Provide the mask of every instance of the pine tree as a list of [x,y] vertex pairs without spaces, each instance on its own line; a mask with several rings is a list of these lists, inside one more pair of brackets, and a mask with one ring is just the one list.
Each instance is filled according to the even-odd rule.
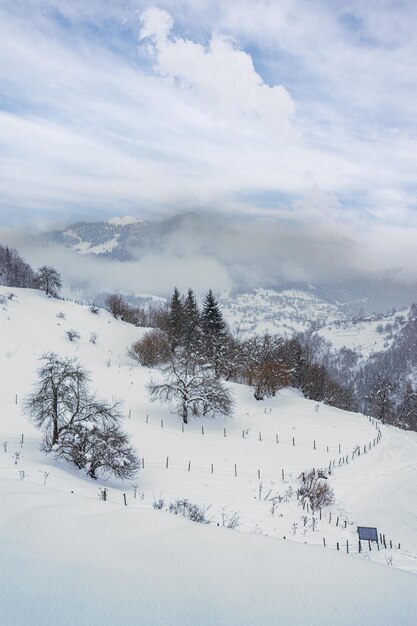
[[214,336],[224,336],[226,329],[226,324],[224,320],[217,301],[211,289],[210,289],[207,294],[204,301],[202,315],[203,329],[206,334],[210,334]]
[[31,267],[26,263],[15,249],[4,247],[0,245],[0,284],[12,287],[28,288],[34,286],[34,273]]
[[206,296],[204,301],[202,314],[201,318],[202,322],[202,345],[205,357],[213,367],[217,376],[221,375],[222,363],[225,356],[225,347],[227,335],[227,327],[217,301],[211,289],[210,289]]
[[183,337],[183,345],[188,354],[193,354],[197,356],[201,351],[201,318],[195,295],[192,289],[189,287],[183,307],[184,318],[183,323],[183,328],[184,332]]
[[169,325],[168,333],[172,351],[174,352],[177,347],[182,343],[184,335],[184,305],[179,291],[177,287],[175,287],[171,298],[169,310]]

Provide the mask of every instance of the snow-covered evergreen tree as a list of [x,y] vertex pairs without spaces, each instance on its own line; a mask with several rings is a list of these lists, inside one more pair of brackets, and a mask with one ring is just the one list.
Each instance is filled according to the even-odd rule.
[[223,362],[226,356],[226,339],[228,332],[227,327],[217,301],[211,289],[210,289],[205,297],[201,316],[202,336],[202,346],[205,357],[212,366],[217,376],[221,374]]

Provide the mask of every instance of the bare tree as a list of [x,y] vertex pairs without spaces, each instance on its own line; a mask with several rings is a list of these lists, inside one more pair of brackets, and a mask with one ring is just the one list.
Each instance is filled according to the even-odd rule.
[[188,423],[190,416],[199,416],[208,415],[213,417],[219,414],[227,416],[231,416],[233,405],[232,397],[229,391],[216,376],[212,367],[201,363],[189,357],[181,357],[177,359],[172,358],[162,370],[164,381],[160,383],[153,381],[147,386],[152,401],[159,400],[170,404],[172,412],[180,416],[184,423]]
[[45,294],[54,297],[58,296],[58,293],[62,286],[61,276],[53,267],[44,265],[38,269],[38,271],[35,276],[35,283],[41,290],[45,291]]
[[86,471],[89,476],[96,479],[99,470],[105,473],[112,474],[118,478],[124,479],[134,477],[139,468],[139,462],[134,450],[129,444],[128,436],[116,425],[106,424],[100,425],[82,422],[63,433],[54,449],[55,457],[63,459]]
[[34,392],[25,399],[25,409],[33,423],[45,432],[44,447],[48,452],[57,443],[62,433],[81,423],[109,425],[116,425],[122,418],[119,401],[109,404],[98,400],[89,392],[88,387],[90,380],[88,373],[75,358],[61,358],[56,354],[52,352],[46,354],[41,357],[42,364],[39,370]]
[[41,356],[42,365],[38,372],[38,378],[34,392],[25,399],[25,408],[32,422],[44,431],[43,450],[47,452],[53,452],[56,457],[69,461],[79,468],[84,468],[89,476],[96,479],[98,470],[112,474],[119,478],[131,478],[139,468],[137,456],[129,443],[127,435],[120,429],[119,424],[122,418],[119,400],[110,404],[98,400],[88,391],[89,376],[76,359],[60,358],[54,352]]
[[261,400],[266,397],[274,396],[279,389],[288,385],[290,381],[289,368],[283,361],[281,357],[280,352],[283,343],[280,337],[267,334],[263,336],[256,336],[246,341],[243,345],[243,358],[242,362],[245,369],[245,376],[248,383],[254,387],[254,396],[257,400]]

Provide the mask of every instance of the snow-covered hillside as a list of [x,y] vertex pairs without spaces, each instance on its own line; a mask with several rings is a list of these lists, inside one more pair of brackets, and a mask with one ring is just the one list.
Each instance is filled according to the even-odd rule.
[[[247,386],[230,384],[236,402],[233,420],[201,419],[183,427],[166,406],[149,403],[145,388],[152,372],[135,364],[127,355],[127,347],[145,331],[116,320],[103,310],[96,315],[85,306],[48,298],[38,291],[1,288],[0,316],[0,555],[0,596],[3,623],[20,625],[37,624],[260,624],[268,623],[315,624],[414,624],[417,577],[394,569],[417,573],[417,434],[378,425],[365,417],[305,400],[296,390],[287,389],[265,402],[256,402]],[[144,465],[136,479],[122,483],[112,479],[93,481],[75,469],[39,452],[40,434],[23,415],[22,401],[34,381],[39,355],[50,350],[78,358],[91,373],[92,387],[102,399],[122,398],[125,403],[125,427]],[[299,474],[314,468],[332,469],[328,480],[335,493],[335,504],[315,514],[301,506],[296,497]],[[214,524],[204,527],[153,508],[153,501],[161,498],[167,504],[181,497],[206,506]],[[356,525],[375,526],[386,539],[387,549],[358,551]],[[236,531],[215,526],[236,511],[241,524]],[[72,328],[80,334],[80,340],[71,343],[65,333]],[[98,499],[98,491],[105,486],[109,489],[107,502]]]
[[239,331],[245,335],[260,333],[280,334],[287,337],[297,333],[321,327],[336,322],[345,322],[348,318],[342,309],[321,299],[310,292],[295,290],[286,290],[280,291],[259,288],[253,292],[234,295],[224,295],[219,302],[230,328],[235,332]]
[[382,351],[391,346],[401,328],[408,318],[410,310],[409,308],[382,316],[371,316],[355,320],[339,320],[335,322],[327,324],[318,330],[317,334],[330,342],[334,349],[339,350],[343,348],[347,348],[357,352],[359,356],[365,359],[374,353]]

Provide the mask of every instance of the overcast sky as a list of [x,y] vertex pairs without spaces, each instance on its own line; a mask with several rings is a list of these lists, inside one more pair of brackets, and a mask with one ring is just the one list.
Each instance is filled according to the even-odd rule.
[[146,218],[162,210],[202,209],[232,215],[320,224],[355,238],[368,234],[371,247],[384,243],[392,263],[402,267],[415,263],[414,243],[417,239],[417,36],[417,2],[403,0],[162,0],[154,4],[137,0],[2,0],[0,10],[0,224],[15,226],[33,219],[39,224],[82,217],[97,219],[128,213]]

